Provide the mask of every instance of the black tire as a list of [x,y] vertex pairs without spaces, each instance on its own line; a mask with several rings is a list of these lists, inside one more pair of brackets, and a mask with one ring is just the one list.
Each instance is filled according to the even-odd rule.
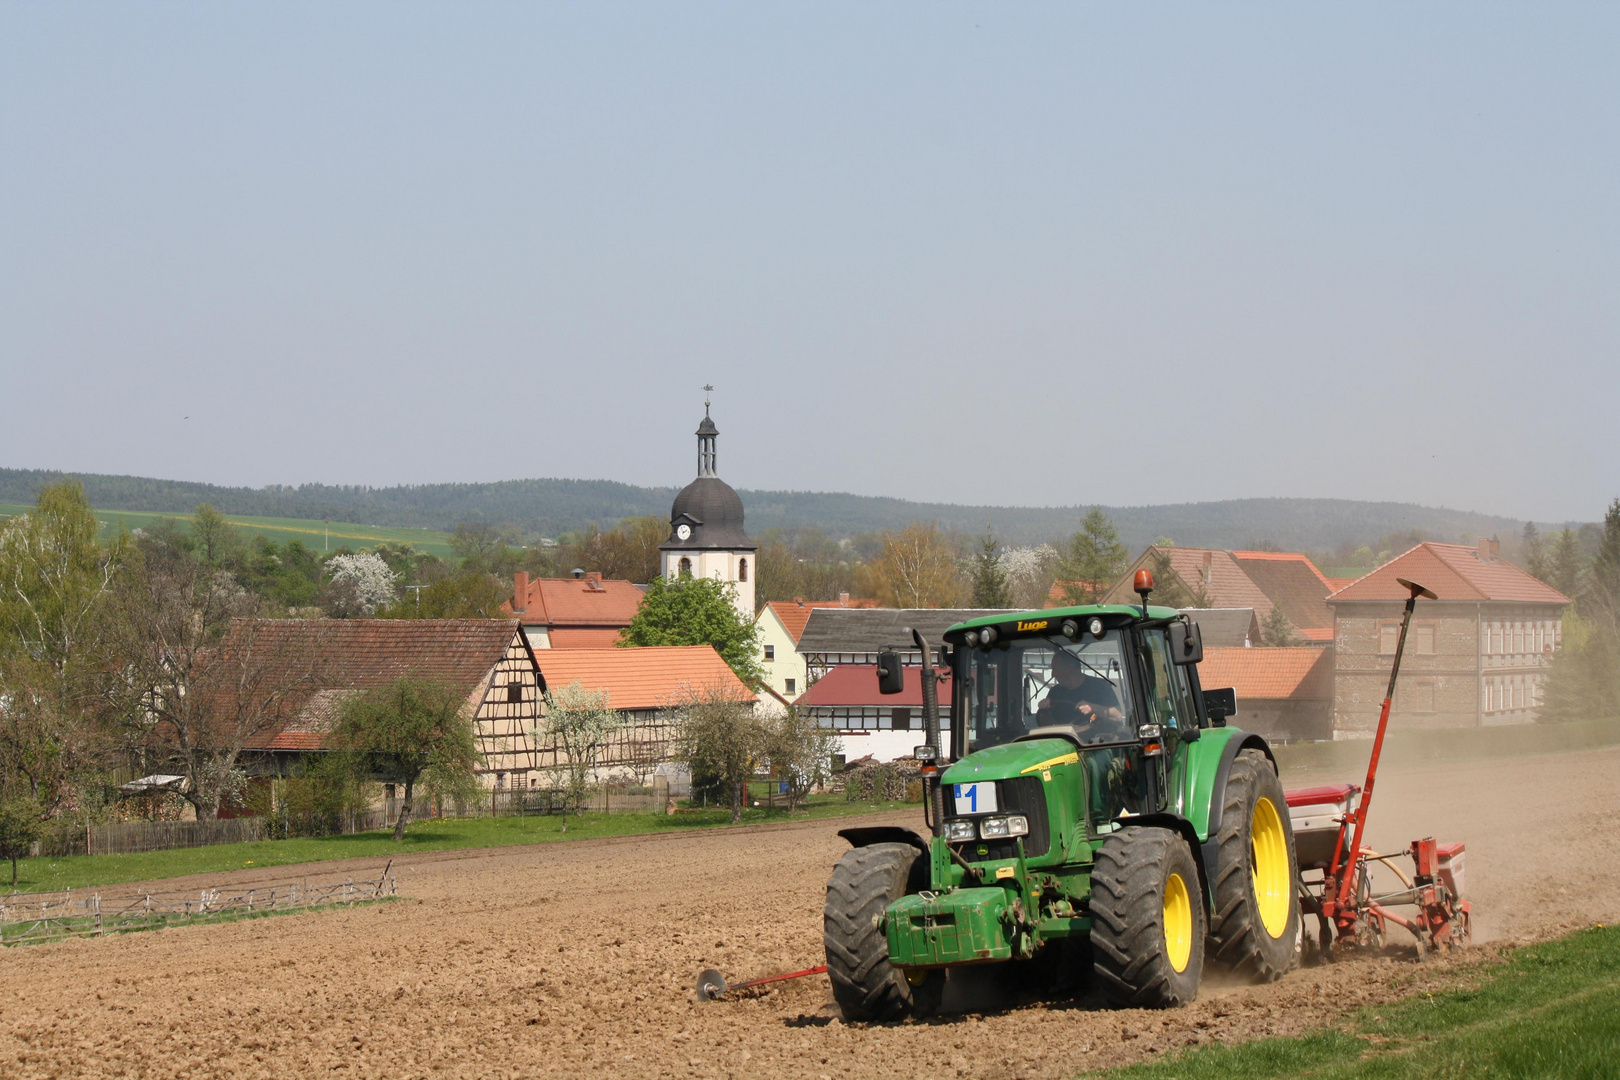
[[[1134,826],[1113,833],[1096,854],[1091,880],[1091,944],[1097,981],[1111,1005],[1127,1007],[1169,1008],[1191,1003],[1196,997],[1204,960],[1205,910],[1198,872],[1191,850],[1180,835],[1168,829]],[[1188,921],[1167,934],[1167,922],[1179,922],[1178,909]],[[1181,908],[1166,900],[1179,893]]]
[[929,971],[920,983],[911,983],[904,971],[890,964],[886,937],[879,923],[887,907],[902,896],[928,887],[928,856],[908,844],[886,843],[852,849],[839,860],[829,880],[824,911],[824,940],[828,971],[835,998],[846,1021],[894,1020],[930,1014],[938,1009],[945,981],[943,971]]
[[[1298,866],[1288,810],[1281,783],[1268,758],[1258,749],[1241,750],[1231,765],[1223,797],[1213,889],[1214,902],[1208,939],[1211,962],[1254,983],[1275,982],[1294,965],[1300,920],[1297,892]],[[1285,851],[1277,852],[1274,836],[1268,841],[1267,815],[1271,815],[1269,829],[1279,829]],[[1257,855],[1256,829],[1261,833],[1261,853]]]

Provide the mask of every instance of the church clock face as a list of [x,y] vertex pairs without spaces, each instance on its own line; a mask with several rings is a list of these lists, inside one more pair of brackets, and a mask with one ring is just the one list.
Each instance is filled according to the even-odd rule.
[[680,524],[676,531],[676,535],[680,540],[684,541],[689,539],[692,531],[690,526],[686,524]]

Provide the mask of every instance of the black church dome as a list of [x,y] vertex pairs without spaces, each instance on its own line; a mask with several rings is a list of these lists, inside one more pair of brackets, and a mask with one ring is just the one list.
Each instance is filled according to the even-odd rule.
[[[698,477],[681,490],[673,502],[671,512],[672,535],[660,548],[685,550],[696,549],[753,550],[758,546],[744,532],[744,509],[740,497],[730,485],[717,477]],[[689,527],[690,535],[682,540],[678,531],[683,524]]]

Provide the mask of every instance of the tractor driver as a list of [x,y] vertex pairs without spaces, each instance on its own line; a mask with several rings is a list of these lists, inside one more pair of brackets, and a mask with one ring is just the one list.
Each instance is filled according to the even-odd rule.
[[1042,725],[1059,724],[1073,724],[1100,741],[1107,741],[1115,737],[1114,729],[1123,730],[1124,714],[1116,688],[1108,680],[1091,674],[1081,659],[1065,649],[1059,647],[1053,656],[1052,669],[1055,686],[1037,707],[1038,723]]

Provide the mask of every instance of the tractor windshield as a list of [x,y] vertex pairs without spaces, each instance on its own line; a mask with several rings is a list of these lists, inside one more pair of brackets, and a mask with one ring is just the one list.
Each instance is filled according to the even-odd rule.
[[1019,639],[988,651],[965,648],[968,657],[957,686],[957,710],[968,720],[968,752],[1014,740],[1036,727],[1059,725],[1072,727],[1084,746],[1130,742],[1136,733],[1120,630],[1109,630],[1101,638],[1085,637],[1076,643],[1061,637]]

